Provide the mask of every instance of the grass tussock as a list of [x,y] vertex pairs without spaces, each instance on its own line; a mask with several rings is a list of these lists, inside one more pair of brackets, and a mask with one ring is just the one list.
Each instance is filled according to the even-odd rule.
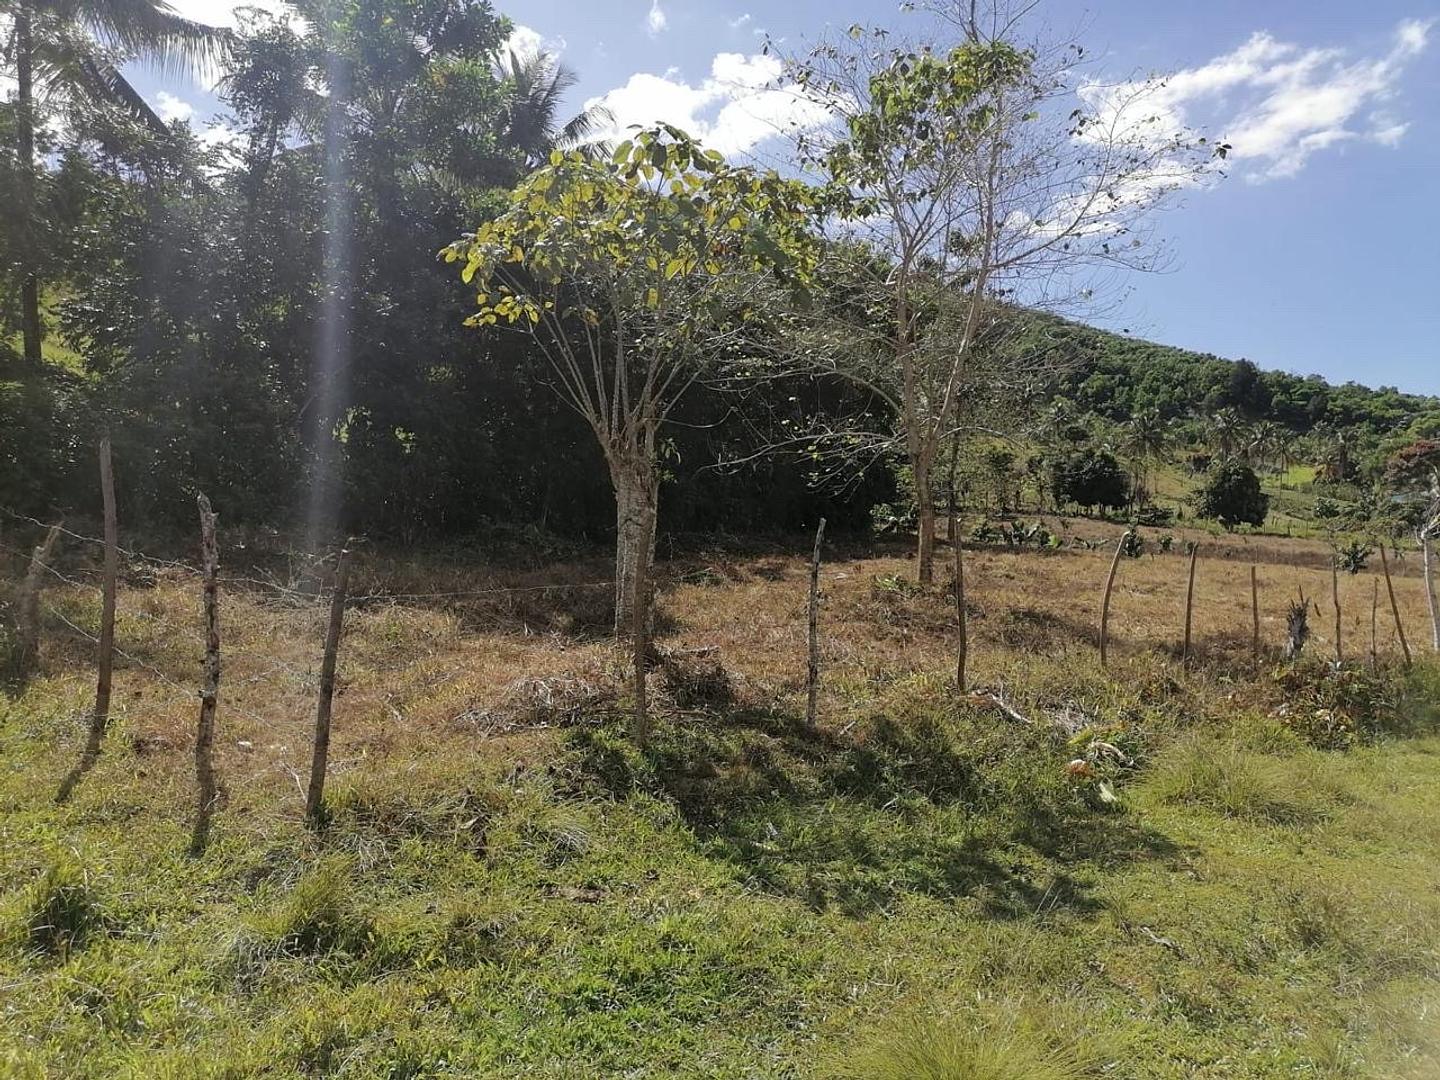
[[822,1074],[834,1080],[1078,1080],[1106,1075],[1105,1061],[1088,1039],[1051,1030],[1021,1003],[994,1004],[949,1016],[891,1021],[877,1034],[848,1051]]
[[50,864],[39,878],[22,895],[15,936],[28,949],[64,961],[86,945],[88,940],[108,930],[109,921],[90,876],[74,860],[62,858]]

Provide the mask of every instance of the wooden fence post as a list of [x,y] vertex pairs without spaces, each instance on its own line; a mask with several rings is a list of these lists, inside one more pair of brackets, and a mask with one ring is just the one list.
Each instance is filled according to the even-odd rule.
[[1188,581],[1186,599],[1184,629],[1184,638],[1182,652],[1182,663],[1188,663],[1191,650],[1194,592],[1195,580],[1198,557],[1199,543],[1194,541],[1191,546],[1188,574]]
[[1382,567],[1395,626],[1402,648],[1405,664],[1407,668],[1412,665],[1412,657],[1404,629],[1398,606],[1388,565],[1388,558],[1385,551],[1385,545],[1382,537],[1378,546],[1381,557]]
[[958,529],[958,523],[952,509],[949,527],[953,546],[957,623],[957,644],[956,648],[957,660],[957,689],[961,694],[965,693],[967,686],[968,642],[968,621],[966,609],[963,549]]
[[216,537],[216,516],[207,497],[201,493],[197,498],[201,530],[205,639],[205,654],[195,748],[195,760],[198,792],[197,815],[189,852],[193,856],[202,855],[206,847],[218,789],[213,760],[215,716],[221,672],[218,600],[218,547]]
[[98,667],[96,701],[92,716],[91,735],[97,755],[107,725],[112,689],[117,585],[118,581],[118,526],[110,439],[108,433],[99,443],[99,463],[103,511],[104,565],[101,618],[97,662]]
[[78,783],[99,759],[107,726],[112,692],[116,600],[118,574],[118,532],[110,441],[107,435],[99,443],[99,463],[104,519],[104,566],[102,584],[102,607],[97,650],[97,690],[84,749],[76,766],[63,780],[56,796],[57,803],[67,802]]
[[1103,594],[1100,627],[1100,639],[1099,644],[1101,669],[1107,667],[1108,625],[1110,605],[1114,582],[1118,571],[1118,566],[1131,532],[1127,530],[1121,537],[1117,545],[1109,570]]
[[1342,637],[1343,633],[1342,612],[1339,590],[1338,566],[1336,561],[1332,556],[1332,599],[1334,615],[1335,643],[1335,657],[1337,665],[1343,663],[1344,658]]
[[1250,569],[1250,576],[1252,607],[1252,656],[1258,660],[1261,653],[1261,625],[1258,595],[1258,573],[1257,568],[1253,563]]
[[810,568],[808,610],[808,650],[806,723],[812,727],[816,724],[818,711],[819,657],[818,615],[820,570],[823,538],[826,522],[822,516],[817,526]]
[[650,730],[648,711],[647,667],[648,639],[648,611],[651,599],[649,593],[649,560],[642,554],[636,565],[631,613],[633,705],[631,736],[638,747],[644,748],[648,742]]
[[39,657],[40,635],[39,600],[46,572],[62,531],[62,525],[52,525],[42,543],[34,549],[16,601],[16,624],[17,640],[14,661],[14,675],[23,683],[31,675]]
[[1372,601],[1370,647],[1370,665],[1373,671],[1378,669],[1378,614],[1379,580],[1372,578]]
[[313,745],[311,770],[306,805],[306,819],[312,825],[321,825],[324,811],[323,798],[327,767],[338,650],[342,630],[347,594],[350,565],[348,545],[338,553],[329,617],[323,655]]

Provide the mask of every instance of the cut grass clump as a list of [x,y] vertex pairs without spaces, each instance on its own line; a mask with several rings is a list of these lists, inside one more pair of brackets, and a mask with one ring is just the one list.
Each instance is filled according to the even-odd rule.
[[253,922],[236,943],[236,957],[242,969],[261,966],[268,960],[283,957],[314,957],[330,954],[362,955],[374,939],[374,922],[356,900],[357,888],[350,859],[343,856],[328,856],[307,871],[287,894]]
[[823,1073],[834,1080],[1071,1080],[1104,1075],[1103,1064],[1081,1043],[1045,1030],[1022,1014],[1005,1016],[966,1015],[895,1022]]
[[1163,804],[1199,806],[1228,817],[1269,825],[1302,825],[1317,822],[1327,811],[1313,793],[1301,791],[1287,772],[1289,761],[1268,759],[1212,739],[1193,738],[1182,740],[1161,756],[1147,785],[1150,794]]
[[107,921],[86,873],[72,861],[64,860],[52,864],[32,887],[24,905],[23,936],[27,946],[36,951],[65,960],[89,939],[106,928]]

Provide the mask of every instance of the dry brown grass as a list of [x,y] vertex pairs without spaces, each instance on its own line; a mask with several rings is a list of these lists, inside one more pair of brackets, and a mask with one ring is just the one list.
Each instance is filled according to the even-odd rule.
[[[467,759],[478,753],[523,759],[536,729],[567,723],[579,708],[607,707],[623,693],[623,664],[606,635],[610,611],[608,562],[598,559],[524,572],[476,566],[438,568],[366,552],[342,648],[331,769],[340,778],[360,763],[429,753]],[[1251,671],[1249,565],[1259,563],[1264,642],[1278,648],[1288,602],[1301,590],[1319,604],[1310,651],[1333,656],[1327,549],[1316,541],[1212,536],[1180,530],[1172,552],[1123,561],[1112,606],[1113,664],[1142,653],[1177,656],[1183,629],[1187,539],[1203,543],[1196,590],[1193,678],[1221,677]],[[222,598],[223,658],[218,756],[232,810],[297,807],[307,766],[325,612],[323,602],[235,580]],[[672,675],[671,705],[703,708],[718,679],[749,705],[798,709],[804,691],[807,559],[801,553],[691,558],[661,565],[657,643],[667,650],[702,650],[708,673]],[[1104,545],[1051,552],[981,549],[967,553],[972,674],[977,683],[1019,686],[1040,667],[1059,680],[1094,669],[1100,589],[1117,528],[1084,521],[1069,530]],[[953,597],[948,581],[928,591],[908,587],[914,562],[892,552],[837,554],[824,567],[822,717],[840,726],[886,687],[910,676],[950,672],[954,637]],[[184,570],[162,570],[121,591],[115,715],[117,728],[148,775],[183,799],[188,788],[200,651],[199,586]],[[44,677],[75,706],[68,742],[78,741],[90,680],[98,598],[89,586],[50,587]],[[1373,573],[1341,577],[1347,656],[1368,656]],[[1396,589],[1413,650],[1428,650],[1427,615],[1417,559],[1397,566]],[[1381,586],[1380,650],[1392,659],[1399,651]],[[697,698],[688,683],[708,679]]]

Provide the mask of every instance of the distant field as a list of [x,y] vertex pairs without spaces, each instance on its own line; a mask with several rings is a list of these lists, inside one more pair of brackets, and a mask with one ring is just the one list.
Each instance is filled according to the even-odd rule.
[[[185,568],[134,567],[121,596],[115,718],[104,755],[68,807],[53,806],[54,785],[76,759],[93,682],[87,633],[99,618],[89,561],[69,562],[47,596],[47,642],[42,675],[0,709],[0,1072],[7,1076],[666,1077],[1435,1077],[1440,1062],[1440,738],[1434,732],[1440,669],[1427,661],[1406,676],[1383,606],[1377,642],[1384,672],[1333,682],[1320,661],[1333,655],[1328,548],[1315,541],[1145,529],[1150,553],[1122,563],[1112,610],[1112,670],[1100,672],[1094,647],[1099,593],[1119,526],[1072,520],[1065,529],[1094,550],[966,552],[973,674],[1035,723],[954,699],[954,596],[909,585],[913,564],[899,548],[833,546],[825,564],[819,728],[803,725],[806,558],[716,551],[661,565],[657,737],[641,752],[625,738],[623,665],[607,637],[609,562],[600,558],[525,572],[366,553],[340,659],[329,828],[314,834],[300,822],[325,607],[313,598],[273,588],[227,552],[218,761],[226,792],[206,857],[186,859],[199,649],[197,588]],[[1250,565],[1259,565],[1265,647],[1278,646],[1289,601],[1302,590],[1317,603],[1311,665],[1284,685],[1250,656]],[[1375,577],[1341,578],[1346,656],[1368,656]],[[1396,567],[1398,601],[1417,657],[1429,650],[1422,587],[1413,557]],[[1193,663],[1180,666],[1187,539],[1201,540]]]

